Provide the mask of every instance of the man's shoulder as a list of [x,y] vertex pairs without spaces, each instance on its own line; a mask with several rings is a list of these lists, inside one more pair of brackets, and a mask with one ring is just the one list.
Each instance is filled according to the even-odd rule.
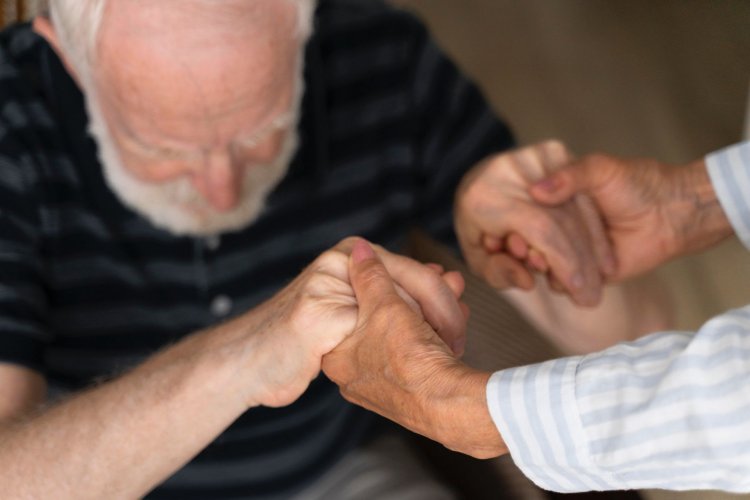
[[43,60],[45,51],[50,51],[45,41],[31,29],[30,23],[15,25],[0,31],[0,160],[0,176],[4,177],[3,187],[7,188],[12,187],[17,190],[24,189],[40,180],[40,159],[47,156],[47,146],[54,141],[57,129],[43,91]]
[[38,66],[46,44],[43,38],[33,31],[29,23],[17,24],[0,31],[0,84],[13,79],[22,79],[27,76],[26,69],[32,65]]
[[374,37],[378,32],[391,37],[405,37],[424,36],[426,30],[424,26],[414,15],[390,5],[381,0],[320,0],[317,15],[317,28],[325,33],[337,34],[346,31],[362,31]]
[[41,64],[44,52],[47,48],[45,41],[31,29],[30,23],[15,25],[0,31],[0,128],[24,128],[40,124],[48,120],[47,114],[41,112],[41,89],[42,77]]

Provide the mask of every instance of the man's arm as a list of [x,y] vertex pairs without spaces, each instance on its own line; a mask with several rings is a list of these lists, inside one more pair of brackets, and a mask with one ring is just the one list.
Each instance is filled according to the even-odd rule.
[[[274,347],[235,321],[216,330],[200,334],[156,356],[126,375],[80,394],[62,403],[22,418],[18,413],[7,415],[18,417],[0,426],[0,466],[4,495],[11,498],[140,498],[194,456],[246,409],[259,402],[262,383],[254,382],[249,369],[273,354]],[[4,371],[3,384],[20,380]],[[251,345],[256,347],[254,354],[247,350]]]
[[[43,379],[26,369],[6,367],[0,369],[0,385],[13,384],[10,391],[0,392],[0,480],[5,498],[133,498],[143,496],[197,454],[247,409],[257,406],[281,406],[292,403],[319,373],[321,358],[353,330],[357,315],[356,299],[348,280],[347,260],[352,238],[320,256],[278,295],[248,313],[222,325],[198,333],[156,355],[128,373],[50,407],[23,414],[42,400]],[[464,286],[458,275],[443,273],[379,249],[402,286],[414,313],[429,319],[451,345],[462,345],[464,319],[458,298]],[[429,303],[423,299],[429,290]]]
[[246,410],[258,405],[279,406],[291,403],[318,373],[320,356],[339,342],[352,328],[356,307],[347,283],[338,279],[343,269],[335,264],[338,257],[329,253],[322,256],[286,289],[268,302],[235,320],[194,335],[150,359],[125,375],[81,393],[59,404],[23,416],[19,411],[40,401],[36,391],[39,376],[8,368],[3,371],[3,383],[14,383],[15,397],[3,390],[3,405],[8,419],[0,429],[0,468],[4,495],[11,498],[140,498],[188,461]]

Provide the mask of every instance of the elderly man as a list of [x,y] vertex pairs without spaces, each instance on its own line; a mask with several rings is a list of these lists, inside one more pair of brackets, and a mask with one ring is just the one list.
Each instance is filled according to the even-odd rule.
[[[425,321],[406,306],[394,291],[392,280],[369,246],[357,241],[350,261],[350,277],[359,305],[356,332],[324,358],[323,368],[349,399],[389,417],[448,446],[479,457],[495,456],[510,451],[519,467],[541,487],[560,492],[641,488],[656,488],[680,490],[716,489],[750,493],[750,305],[710,319],[698,332],[661,332],[593,354],[556,360],[532,366],[509,369],[492,374],[474,370],[460,363]],[[618,263],[614,279],[627,278],[681,255],[703,250],[735,234],[750,249],[750,142],[745,142],[680,168],[651,160],[628,160],[600,155],[590,156],[532,187],[535,198],[546,204],[561,203],[580,191],[592,195],[605,219]]]
[[[450,494],[429,480],[398,443],[376,441],[360,452],[375,434],[377,417],[343,401],[335,385],[318,376],[322,357],[354,330],[357,304],[348,281],[347,259],[355,233],[396,250],[413,224],[452,245],[453,194],[462,178],[455,216],[462,222],[460,238],[471,265],[495,284],[531,285],[528,271],[494,250],[514,243],[493,236],[509,229],[539,252],[534,262],[549,261],[557,271],[551,278],[584,305],[599,301],[600,269],[607,271],[607,251],[575,202],[547,212],[529,203],[523,186],[545,172],[495,160],[494,154],[513,144],[508,130],[494,117],[476,89],[441,55],[418,22],[375,1],[325,0],[315,12],[313,0],[51,0],[48,14],[4,32],[0,41],[0,132],[0,472],[4,497],[57,498],[130,498],[142,496],[189,498],[401,498],[450,498]],[[380,250],[403,295],[457,353],[463,350],[464,310],[456,300],[463,288],[461,277]],[[545,290],[517,301],[540,312],[541,323],[578,316],[568,304],[547,304]],[[557,250],[548,246],[550,219],[564,221],[575,235]],[[528,158],[566,156],[562,146],[551,142],[526,151]],[[608,317],[607,308],[623,309],[619,294],[591,315]],[[530,210],[543,216],[539,228],[523,223]],[[632,337],[639,329],[631,322],[622,330]]]

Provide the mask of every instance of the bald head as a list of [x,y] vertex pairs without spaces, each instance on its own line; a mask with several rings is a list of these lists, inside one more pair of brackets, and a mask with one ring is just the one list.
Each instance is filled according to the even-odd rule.
[[220,146],[243,134],[252,135],[255,124],[261,124],[291,106],[295,71],[302,48],[296,32],[298,11],[292,2],[273,0],[227,0],[220,2],[205,0],[161,0],[157,1],[109,0],[101,28],[97,65],[93,78],[109,119],[128,128],[140,138],[160,136],[167,142],[200,144],[205,147]]
[[[239,2],[232,0],[186,0],[182,2],[164,2],[157,0],[40,0],[40,11],[46,13],[55,27],[50,29],[51,33],[43,33],[48,39],[52,35],[53,40],[50,40],[63,55],[70,65],[83,80],[98,52],[97,42],[105,14],[111,4],[126,3],[137,8],[150,8],[155,7],[189,11],[198,9],[219,11],[234,10],[246,11],[255,10],[262,4],[267,3],[263,0],[248,0]],[[309,37],[312,31],[313,13],[318,0],[279,0],[275,3],[290,3],[298,9],[296,35],[303,41]],[[204,20],[193,18],[194,25],[204,24]]]

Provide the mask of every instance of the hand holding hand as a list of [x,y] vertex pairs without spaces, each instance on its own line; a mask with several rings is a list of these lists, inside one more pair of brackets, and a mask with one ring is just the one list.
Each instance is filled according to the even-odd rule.
[[327,376],[341,387],[342,394],[346,399],[378,413],[414,431],[436,440],[450,448],[479,457],[497,456],[506,450],[487,409],[485,389],[489,374],[477,372],[460,363],[430,325],[399,296],[386,268],[366,243],[360,242],[354,247],[350,261],[350,278],[360,307],[354,333],[323,359],[323,369]]
[[[255,373],[263,379],[254,381],[252,394],[247,397],[251,405],[284,406],[296,400],[319,373],[322,356],[331,351],[354,330],[357,319],[357,300],[350,284],[348,264],[350,252],[358,238],[347,238],[331,249],[323,253],[286,287],[265,303],[234,322],[242,322],[241,330],[252,333],[251,340],[247,345]],[[454,350],[456,354],[462,353],[465,340],[465,310],[458,300],[463,291],[464,283],[459,273],[451,272],[445,273],[440,269],[424,265],[406,257],[394,254],[380,247],[375,247],[397,282],[395,289],[404,302],[417,316],[426,320]],[[265,349],[257,349],[258,342],[264,342]]]
[[525,267],[524,262],[533,270],[548,272],[553,283],[560,283],[576,303],[583,305],[595,305],[599,301],[603,282],[602,275],[613,271],[613,257],[607,240],[602,231],[598,216],[588,200],[583,197],[574,197],[554,207],[538,205],[527,192],[533,184],[572,161],[572,156],[562,144],[556,141],[551,141],[492,157],[473,169],[463,180],[457,192],[455,215],[456,230],[465,256],[471,269],[497,288],[512,286],[528,289],[533,288],[534,280],[530,270]]
[[530,191],[536,200],[549,206],[565,203],[578,194],[584,193],[592,199],[604,220],[606,233],[613,246],[617,263],[616,272],[609,277],[613,280],[623,280],[650,270],[670,259],[683,254],[704,249],[731,234],[731,229],[714,192],[703,161],[699,161],[683,167],[664,164],[650,159],[626,159],[603,155],[591,155],[550,176],[532,187]]

